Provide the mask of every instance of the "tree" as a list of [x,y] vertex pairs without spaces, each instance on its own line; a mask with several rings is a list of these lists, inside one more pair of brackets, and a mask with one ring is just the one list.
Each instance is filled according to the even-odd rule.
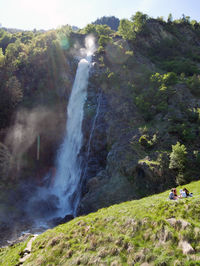
[[6,47],[7,47],[9,43],[14,42],[14,41],[11,34],[2,29],[0,29],[0,46],[5,54]]
[[1,47],[0,49],[0,66],[1,68],[4,64],[4,60],[5,58]]
[[170,23],[174,22],[173,21],[173,18],[171,12],[168,16],[167,22]]
[[109,35],[113,32],[109,26],[105,25],[98,25],[97,24],[96,29],[98,36],[105,35]]
[[173,85],[175,85],[178,81],[178,79],[176,73],[172,72],[169,72],[163,75],[163,81],[164,85],[168,86]]
[[23,97],[23,93],[21,88],[21,84],[20,83],[16,77],[17,76],[14,76],[10,77],[6,84],[6,86],[5,90],[7,94],[9,103],[10,103],[10,106],[14,108],[22,99]]
[[113,40],[112,39],[112,38],[108,36],[102,35],[101,35],[99,39],[99,42],[98,42],[100,46],[104,47]]
[[170,161],[169,168],[172,169],[179,170],[177,171],[182,172],[184,170],[186,162],[186,157],[187,153],[185,145],[183,143],[182,145],[178,142],[177,141],[176,145],[172,145],[172,151],[170,155]]
[[135,34],[133,28],[133,22],[132,22],[127,19],[122,19],[121,21],[120,19],[120,24],[118,30],[119,33],[124,39],[131,40],[135,39]]
[[148,17],[148,15],[144,14],[143,13],[138,11],[139,12],[135,12],[137,13],[131,17],[132,22],[133,20],[134,26],[134,31],[136,32],[140,32],[145,28]]
[[10,171],[13,165],[13,161],[14,162],[11,154],[7,146],[4,144],[0,142],[0,174],[2,179],[6,179],[7,178]]
[[200,95],[200,75],[198,75],[194,74],[193,76],[188,78],[186,82],[189,88],[194,95],[199,97]]
[[83,30],[83,33],[86,34],[96,34],[97,33],[96,29],[96,25],[92,24],[88,24]]

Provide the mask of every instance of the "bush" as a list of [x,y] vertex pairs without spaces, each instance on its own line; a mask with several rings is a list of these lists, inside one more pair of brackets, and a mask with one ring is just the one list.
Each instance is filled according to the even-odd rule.
[[100,46],[104,47],[109,43],[111,43],[112,39],[111,37],[103,35],[101,35],[98,42]]
[[150,146],[149,141],[147,135],[142,135],[139,140],[139,142],[142,146],[147,147],[149,147]]
[[120,35],[125,39],[130,40],[134,40],[136,36],[134,31],[133,28],[133,22],[132,22],[127,19],[122,19],[121,21],[120,19],[120,24],[118,29],[119,35]]
[[178,78],[176,74],[177,73],[171,72],[164,74],[163,77],[163,81],[164,85],[168,86],[177,84],[178,80]]
[[108,79],[109,84],[112,85],[118,85],[119,83],[119,78],[117,74],[113,72],[110,72],[107,77]]
[[137,13],[130,18],[132,19],[134,26],[134,31],[137,32],[145,31],[147,30],[146,25],[146,23],[148,19],[148,15],[144,14],[143,13],[138,11],[139,12],[135,12]]
[[178,80],[177,74],[173,72],[168,72],[168,73],[161,75],[163,74],[157,73],[153,74],[150,78],[151,83],[153,86],[154,87],[165,87],[177,84]]
[[4,63],[5,58],[1,47],[0,50],[0,67],[2,67]]
[[176,145],[172,145],[172,151],[170,155],[170,161],[169,168],[172,169],[179,170],[177,171],[182,172],[184,170],[186,162],[186,157],[187,153],[185,145],[183,143],[182,145],[178,142],[177,141]]
[[175,72],[177,74],[185,73],[188,76],[190,76],[194,74],[198,74],[199,73],[199,69],[195,63],[188,59],[174,59],[176,60],[165,61],[162,65],[163,69],[167,70],[165,71]]
[[156,144],[157,140],[157,136],[158,135],[154,134],[152,139],[149,140],[149,136],[147,135],[142,135],[139,140],[139,143],[146,148],[150,148],[154,146]]
[[200,95],[200,75],[198,75],[194,74],[193,76],[188,78],[187,80],[187,84],[189,88],[194,95],[199,97]]

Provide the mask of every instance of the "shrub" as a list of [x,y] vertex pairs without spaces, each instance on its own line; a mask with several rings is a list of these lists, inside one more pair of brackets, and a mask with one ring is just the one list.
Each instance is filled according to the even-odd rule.
[[149,147],[150,146],[149,141],[147,135],[142,135],[139,140],[139,142],[142,146],[147,147]]
[[104,47],[109,43],[111,43],[112,39],[111,37],[103,35],[101,35],[98,42],[100,46]]
[[188,78],[187,80],[187,84],[192,93],[196,96],[200,96],[200,75],[198,75],[194,74],[193,76]]
[[127,19],[122,19],[121,21],[120,19],[120,24],[118,29],[119,33],[119,35],[120,35],[125,39],[130,40],[134,40],[135,38],[135,33],[133,29],[133,22],[132,22]]
[[0,67],[3,66],[5,58],[4,59],[4,55],[2,49],[3,48],[0,48]]
[[178,79],[176,73],[172,72],[168,72],[168,73],[161,75],[163,74],[157,73],[153,74],[150,78],[150,80],[151,84],[155,87],[164,87],[174,85],[178,82]]
[[148,15],[144,14],[143,13],[138,11],[139,12],[134,13],[136,14],[131,17],[131,18],[134,24],[134,31],[136,32],[140,32],[145,30],[146,32],[146,23],[148,19]]
[[6,84],[6,86],[5,90],[8,96],[8,101],[9,101],[11,106],[14,107],[22,100],[23,96],[23,92],[21,88],[21,84],[20,83],[16,77],[17,76],[14,76],[10,77]]
[[185,145],[183,143],[182,145],[178,142],[177,141],[176,145],[172,145],[172,151],[170,155],[170,161],[169,168],[171,169],[175,169],[181,172],[184,170],[186,162],[186,157],[187,153]]
[[119,82],[119,78],[117,74],[113,72],[110,72],[107,77],[110,85],[117,85]]
[[12,161],[12,156],[7,146],[2,143],[0,143],[0,171],[1,177],[2,179],[6,179],[8,176],[13,160]]
[[165,61],[162,65],[163,69],[167,70],[165,71],[175,72],[177,74],[185,73],[188,76],[190,76],[194,74],[198,74],[199,73],[199,69],[195,63],[188,59],[174,59],[176,60]]
[[149,140],[149,136],[147,135],[142,135],[139,140],[139,143],[143,146],[147,148],[151,148],[152,147],[156,144],[157,140],[157,136],[158,135],[154,134],[152,139]]
[[169,85],[175,85],[178,81],[178,79],[176,73],[172,72],[170,72],[163,75],[163,82],[166,86]]

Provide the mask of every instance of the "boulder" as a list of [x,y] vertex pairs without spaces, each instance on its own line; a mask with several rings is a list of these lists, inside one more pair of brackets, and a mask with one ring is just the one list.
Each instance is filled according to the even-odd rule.
[[51,226],[52,227],[57,226],[57,225],[66,223],[72,220],[73,218],[74,220],[74,216],[72,214],[68,214],[64,217],[59,217],[51,219],[48,223],[50,227]]
[[181,248],[184,255],[190,254],[194,253],[194,250],[190,244],[186,241],[180,241],[179,244],[180,249]]

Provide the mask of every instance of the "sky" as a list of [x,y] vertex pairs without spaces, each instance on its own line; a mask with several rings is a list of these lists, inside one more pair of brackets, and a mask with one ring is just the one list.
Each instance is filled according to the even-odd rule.
[[162,15],[166,20],[169,13],[172,13],[174,19],[182,17],[182,14],[189,16],[193,19],[200,21],[200,0],[0,0],[0,24],[4,27],[21,29],[25,30],[42,29],[46,30],[59,27],[67,24],[76,26],[82,28],[88,24],[103,16],[115,16],[119,18],[129,18],[138,11],[145,13],[154,18]]

